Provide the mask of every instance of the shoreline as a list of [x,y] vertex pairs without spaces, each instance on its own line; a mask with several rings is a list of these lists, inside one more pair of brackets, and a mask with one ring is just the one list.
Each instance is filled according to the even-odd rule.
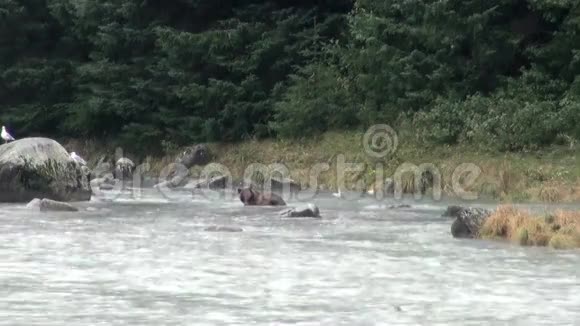
[[[501,203],[538,203],[563,204],[580,202],[580,162],[577,158],[579,150],[554,146],[537,151],[508,153],[462,145],[452,146],[426,146],[415,141],[410,133],[398,138],[398,146],[382,157],[377,157],[364,146],[364,133],[353,132],[349,133],[327,133],[315,139],[296,141],[270,139],[246,141],[238,143],[207,143],[212,156],[211,167],[231,175],[234,180],[242,180],[244,175],[248,176],[251,169],[273,169],[301,184],[303,189],[317,188],[322,191],[337,191],[339,186],[343,189],[384,189],[385,179],[390,178],[400,185],[402,192],[408,194],[416,193],[421,171],[427,169],[433,172],[429,189],[438,189],[443,197],[461,199],[468,195],[471,202],[473,197],[497,201]],[[89,162],[92,168],[103,155],[114,156],[117,148],[92,141],[62,140],[62,144],[70,151],[74,150]],[[162,155],[125,154],[138,165],[148,162],[150,169],[146,174],[155,178],[160,176],[184,148],[167,151]],[[190,177],[199,177],[208,167],[195,166],[190,169]],[[423,196],[434,195],[432,191]]]

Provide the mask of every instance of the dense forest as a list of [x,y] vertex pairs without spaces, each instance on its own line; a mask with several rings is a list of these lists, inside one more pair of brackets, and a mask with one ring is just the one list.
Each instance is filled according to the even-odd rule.
[[580,0],[293,0],[173,0],[0,0],[0,120],[17,138],[32,135],[110,140],[134,148],[160,149],[203,141],[236,141],[252,138],[277,137],[309,137],[331,130],[361,130],[375,123],[403,124],[413,127],[421,141],[444,144],[467,143],[490,145],[502,150],[528,149],[580,138]]

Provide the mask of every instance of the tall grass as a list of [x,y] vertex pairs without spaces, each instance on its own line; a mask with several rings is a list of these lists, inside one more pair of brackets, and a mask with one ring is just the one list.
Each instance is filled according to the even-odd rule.
[[[411,130],[402,130],[399,134],[399,144],[394,153],[379,159],[366,155],[363,145],[363,132],[329,132],[317,137],[301,140],[268,139],[264,140],[252,140],[236,143],[216,143],[208,144],[215,157],[215,162],[225,166],[234,178],[241,179],[247,167],[255,162],[263,164],[282,163],[287,167],[291,177],[306,187],[312,186],[312,175],[317,167],[328,163],[328,170],[322,172],[315,178],[320,190],[337,190],[341,176],[337,173],[337,164],[340,157],[347,163],[360,163],[364,165],[362,171],[345,174],[344,185],[352,190],[358,186],[376,189],[381,188],[385,178],[391,177],[404,162],[419,165],[425,163],[434,164],[441,173],[443,194],[453,197],[457,195],[454,191],[452,177],[456,168],[464,163],[476,164],[481,170],[481,174],[472,185],[463,185],[466,191],[476,192],[480,198],[490,198],[507,202],[571,202],[580,201],[580,157],[574,149],[554,147],[545,149],[539,152],[504,153],[461,145],[453,146],[428,146],[418,141]],[[69,152],[74,150],[94,165],[103,154],[114,156],[115,148],[109,148],[108,144],[95,141],[64,141]],[[151,168],[149,174],[157,177],[167,165],[173,162],[179,150],[171,150],[160,156],[149,153],[125,153],[138,164],[148,161]],[[405,174],[402,181],[405,192],[416,192],[413,174]],[[202,168],[194,167],[191,174],[198,175]]]
[[480,231],[479,237],[483,239],[503,239],[523,245],[536,246],[550,246],[557,249],[567,249],[580,247],[580,212],[559,210],[547,216],[539,216],[531,214],[529,211],[515,208],[512,206],[500,206],[485,222]]

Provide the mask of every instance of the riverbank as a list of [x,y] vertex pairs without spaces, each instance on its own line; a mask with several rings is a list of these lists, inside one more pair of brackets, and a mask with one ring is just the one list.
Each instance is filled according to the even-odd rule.
[[[464,196],[468,192],[473,192],[480,198],[489,198],[503,202],[532,202],[563,203],[580,201],[580,166],[578,158],[578,149],[567,146],[545,148],[541,151],[508,153],[462,145],[454,146],[427,146],[416,141],[412,133],[400,133],[395,141],[387,142],[383,148],[391,149],[388,154],[378,158],[370,154],[377,153],[381,148],[365,150],[363,132],[327,133],[319,137],[303,141],[272,140],[247,141],[239,143],[211,143],[207,145],[213,155],[213,161],[226,168],[235,179],[241,179],[251,164],[258,163],[267,165],[277,163],[288,169],[289,176],[302,184],[303,188],[311,187],[315,179],[319,189],[336,191],[341,180],[340,163],[360,163],[362,168],[359,172],[344,172],[344,184],[347,189],[370,188],[378,182],[377,188],[384,179],[394,176],[409,167],[419,167],[423,164],[432,164],[432,170],[440,174],[442,195],[452,197]],[[91,141],[62,141],[69,151],[75,150],[88,160],[92,167],[103,154],[115,156],[115,149],[109,145]],[[180,149],[173,148],[160,155],[138,155],[124,153],[137,163],[150,162],[150,175],[157,177],[167,165],[175,161]],[[413,176],[411,172],[402,174],[403,189],[414,191]],[[479,170],[479,175],[469,183],[469,173],[461,173],[461,167],[466,168],[474,175]],[[194,177],[201,173],[203,167],[193,167],[191,172]]]

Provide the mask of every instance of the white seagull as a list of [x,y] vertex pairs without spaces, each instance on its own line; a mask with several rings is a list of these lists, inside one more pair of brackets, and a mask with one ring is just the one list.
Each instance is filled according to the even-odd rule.
[[79,163],[83,165],[85,165],[87,164],[85,160],[79,156],[74,152],[72,152],[71,151],[70,156],[74,161]]
[[7,143],[11,141],[12,141],[16,140],[6,131],[5,126],[2,126],[1,135],[1,136],[5,143]]
[[342,198],[342,194],[340,188],[338,189],[338,193],[333,193],[333,196],[338,198]]

